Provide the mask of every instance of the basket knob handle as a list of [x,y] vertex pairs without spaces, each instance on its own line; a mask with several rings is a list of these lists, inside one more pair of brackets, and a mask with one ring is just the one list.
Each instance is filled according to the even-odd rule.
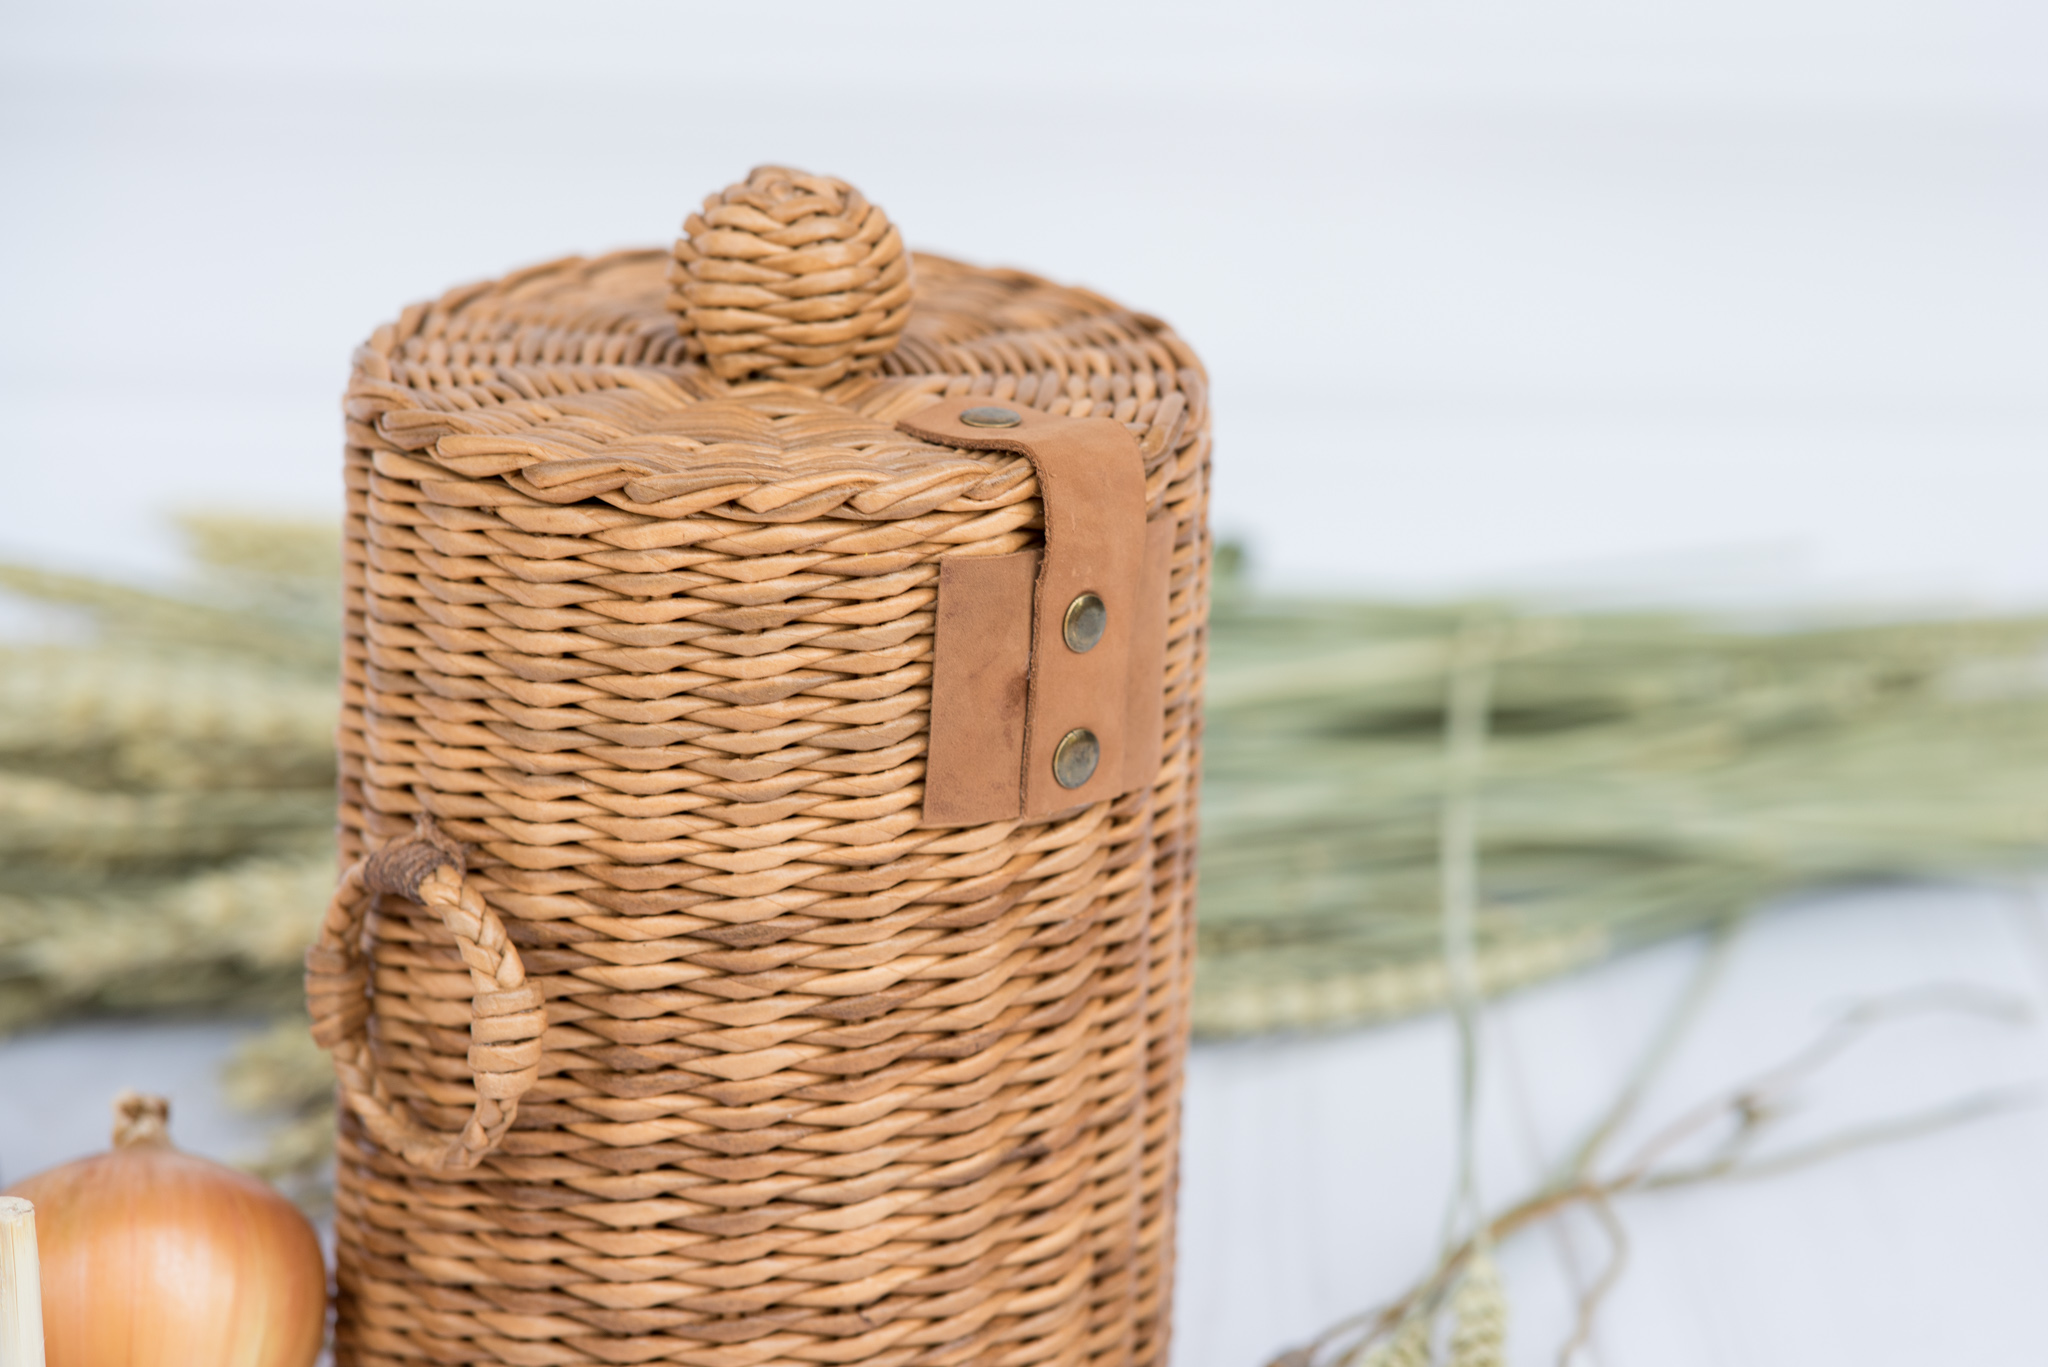
[[757,167],[748,178],[706,198],[701,210],[688,216],[674,249],[669,305],[688,337],[692,353],[724,380],[771,379],[822,389],[846,377],[872,371],[894,346],[909,316],[912,290],[910,259],[888,215],[843,180],[772,166]]
[[[414,834],[388,844],[352,865],[343,875],[306,957],[306,989],[314,1040],[332,1056],[342,1099],[379,1143],[417,1167],[440,1175],[471,1169],[501,1143],[516,1117],[518,1101],[537,1078],[546,1018],[541,992],[527,982],[524,967],[497,914],[490,910],[465,874],[462,849],[421,816]],[[370,973],[361,944],[366,911],[378,893],[398,894],[438,912],[455,938],[472,984],[469,1061],[477,1096],[474,1112],[460,1132],[442,1132],[421,1122],[378,1073],[368,1040]]]

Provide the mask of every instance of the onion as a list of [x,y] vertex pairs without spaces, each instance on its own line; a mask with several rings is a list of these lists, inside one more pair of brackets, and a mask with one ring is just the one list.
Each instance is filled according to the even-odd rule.
[[113,1149],[28,1178],[10,1190],[36,1206],[47,1367],[310,1367],[323,1344],[327,1277],[317,1239],[309,1222],[288,1200],[254,1177],[170,1147],[166,1126],[169,1106],[163,1099],[125,1092],[116,1100]]

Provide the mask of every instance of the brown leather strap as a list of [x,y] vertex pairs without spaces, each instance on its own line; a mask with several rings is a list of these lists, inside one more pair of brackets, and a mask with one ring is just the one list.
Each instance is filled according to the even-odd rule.
[[929,749],[925,779],[925,825],[968,825],[1016,819],[1021,813],[1021,770],[1028,704],[1032,606],[1041,553],[1035,550],[997,557],[952,558],[942,561],[936,619]]
[[[937,618],[930,751],[927,761],[925,823],[940,826],[1043,816],[1124,793],[1156,777],[1162,724],[1166,575],[1171,548],[1170,525],[1145,523],[1142,455],[1129,431],[1113,420],[1057,417],[1009,402],[960,396],[941,401],[898,424],[911,435],[960,448],[1016,451],[1030,459],[1038,476],[1045,526],[1045,549],[1005,557],[947,560],[942,568]],[[1072,788],[1058,781],[1054,762],[1063,738],[1079,729],[1092,733],[1099,753],[1092,775]],[[1063,631],[1070,607],[1087,592],[1103,600],[1107,625],[1099,641],[1085,652],[1069,648]],[[992,406],[1017,414],[1016,425],[990,428],[961,421],[963,411]]]

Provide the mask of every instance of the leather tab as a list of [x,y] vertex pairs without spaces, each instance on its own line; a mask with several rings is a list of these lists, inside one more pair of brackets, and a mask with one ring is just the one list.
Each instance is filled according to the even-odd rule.
[[[1057,417],[1008,401],[962,396],[942,400],[897,424],[911,435],[958,448],[1013,451],[1027,456],[1037,471],[1046,535],[1028,605],[1018,602],[1016,557],[947,561],[942,569],[936,633],[931,744],[927,762],[925,824],[942,825],[1044,816],[1121,795],[1156,778],[1162,725],[1166,574],[1171,548],[1170,522],[1146,525],[1142,455],[1132,434],[1111,419]],[[1063,737],[1078,728],[1094,733],[1100,756],[1088,780],[1068,789],[1055,778],[1053,759]],[[1084,592],[1103,599],[1108,628],[1086,652],[1070,649],[1062,631],[1069,606]],[[1009,408],[1022,420],[1014,427],[988,428],[961,422],[964,409]],[[1021,633],[1028,649],[1021,734],[1013,724],[1015,650]],[[998,790],[1015,783],[1016,798],[1000,802]]]
[[1041,554],[1034,550],[996,557],[956,557],[942,561],[936,618],[929,751],[925,781],[924,825],[967,825],[1016,819],[1020,812],[1020,768],[1026,722],[1033,594]]

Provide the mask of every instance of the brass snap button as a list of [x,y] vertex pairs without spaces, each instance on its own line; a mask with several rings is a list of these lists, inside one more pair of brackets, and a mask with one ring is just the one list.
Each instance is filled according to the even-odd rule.
[[1095,772],[1100,758],[1100,745],[1093,732],[1085,728],[1077,728],[1068,732],[1058,744],[1053,760],[1054,776],[1061,786],[1068,789],[1078,788],[1087,782]]
[[1093,592],[1084,592],[1073,600],[1066,611],[1063,623],[1063,638],[1068,648],[1077,653],[1086,653],[1099,643],[1106,631],[1107,619],[1106,606],[1101,598]]
[[960,422],[969,426],[985,428],[1006,428],[1018,426],[1022,421],[1021,415],[1012,409],[998,406],[978,406],[963,410],[958,416]]

